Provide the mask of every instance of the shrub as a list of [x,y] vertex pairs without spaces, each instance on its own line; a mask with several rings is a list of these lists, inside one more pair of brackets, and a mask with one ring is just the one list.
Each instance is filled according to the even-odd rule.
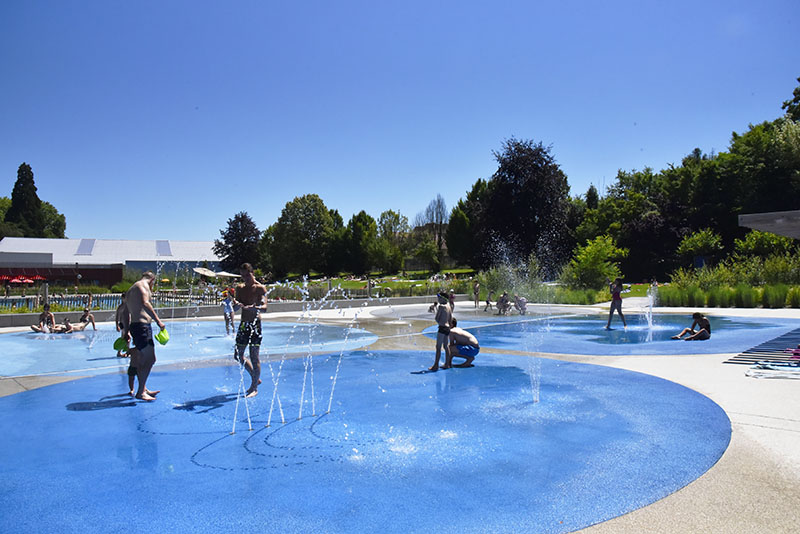
[[790,289],[787,295],[786,302],[786,307],[796,308],[800,308],[800,287],[796,286]]
[[687,288],[687,305],[690,307],[706,307],[706,298],[705,294],[702,289],[696,286],[691,287]]
[[781,308],[785,306],[786,301],[789,288],[784,284],[777,284],[775,285],[771,285],[765,286],[762,295],[762,305],[766,308]]
[[558,288],[555,293],[555,302],[563,304],[591,305],[596,303],[598,292],[593,290],[586,290],[563,288]]
[[741,255],[758,256],[768,256],[772,254],[777,254],[781,255],[791,253],[793,246],[793,239],[777,235],[773,233],[751,230],[743,240],[735,239],[734,241],[736,253]]
[[676,307],[685,306],[688,300],[686,290],[677,286],[661,286],[658,288],[657,301],[660,306],[671,307]]
[[606,279],[612,280],[621,275],[616,261],[627,256],[628,249],[619,248],[611,236],[599,236],[593,240],[587,242],[585,246],[578,246],[573,254],[573,258],[565,268],[561,276],[561,282],[569,288],[578,289],[598,289],[605,286]]
[[710,307],[714,307],[725,308],[730,307],[734,299],[733,290],[729,287],[724,286],[720,287],[717,287],[710,289],[707,295],[707,305]]
[[690,257],[713,257],[720,253],[723,249],[722,238],[715,232],[709,228],[707,228],[685,236],[680,243],[676,251],[679,256]]
[[736,286],[733,291],[734,305],[739,308],[754,308],[758,299],[757,291],[752,287],[746,284],[742,283]]

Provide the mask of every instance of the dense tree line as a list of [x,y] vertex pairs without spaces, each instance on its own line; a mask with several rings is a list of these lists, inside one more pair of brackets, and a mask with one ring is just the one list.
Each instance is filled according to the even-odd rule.
[[[656,277],[662,279],[689,260],[690,252],[706,246],[708,254],[731,252],[748,231],[738,226],[738,214],[800,209],[800,89],[800,85],[783,105],[785,116],[748,127],[745,133],[733,133],[728,151],[709,155],[696,147],[678,164],[657,172],[652,169],[619,171],[613,184],[601,194],[592,184],[584,195],[571,196],[567,178],[558,165],[550,147],[531,140],[507,139],[494,154],[498,169],[487,179],[479,179],[449,212],[441,196],[436,196],[409,226],[407,217],[391,210],[383,212],[377,221],[363,210],[345,223],[337,211],[328,208],[316,194],[303,195],[287,203],[278,220],[261,234],[250,220],[245,238],[241,232],[243,212],[230,221],[215,249],[231,267],[241,261],[230,240],[244,239],[258,250],[244,257],[257,259],[259,267],[277,277],[315,272],[333,275],[342,272],[363,274],[375,269],[394,274],[410,259],[437,271],[445,259],[445,252],[458,264],[483,270],[499,263],[522,265],[540,271],[536,274],[552,279],[564,272],[580,280],[582,275],[575,270],[575,258],[596,256],[598,251],[616,251],[622,275],[632,280]],[[596,272],[590,279],[602,278]]]
[[64,215],[60,214],[54,206],[48,202],[42,201],[38,196],[32,169],[27,163],[23,163],[18,167],[17,179],[13,187],[11,198],[5,197],[0,197],[0,239],[7,236],[14,237],[60,238],[65,238],[66,221]]

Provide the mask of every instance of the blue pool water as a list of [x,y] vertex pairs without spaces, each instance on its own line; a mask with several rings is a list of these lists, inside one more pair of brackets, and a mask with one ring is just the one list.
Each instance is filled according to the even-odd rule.
[[[627,314],[628,328],[624,329],[622,323],[616,314],[612,322],[612,330],[605,330],[607,316],[594,315],[542,317],[536,316],[487,317],[476,320],[459,319],[458,326],[468,330],[474,334],[482,347],[522,351],[568,354],[607,355],[625,355],[634,354],[661,355],[738,353],[800,327],[796,320],[786,319],[759,319],[718,316],[708,316],[712,327],[711,339],[704,341],[686,341],[669,339],[693,323],[690,315],[657,314],[654,318],[654,324],[651,329],[641,315]],[[430,337],[436,337],[436,327],[429,327],[423,332]]]
[[[371,352],[355,351],[284,361],[277,390],[287,424],[280,424],[277,406],[267,429],[273,391],[268,368],[260,395],[249,405],[254,431],[248,431],[244,405],[239,405],[236,434],[231,434],[241,373],[235,365],[181,369],[156,368],[147,385],[163,390],[155,403],[135,402],[127,396],[127,377],[120,374],[98,375],[0,398],[0,447],[8,461],[0,462],[0,532],[129,532],[136,527],[153,532],[461,532],[569,532],[628,512],[662,498],[696,479],[719,459],[730,440],[730,422],[719,406],[693,390],[652,376],[607,367],[509,355],[483,354],[477,367],[424,373],[432,358],[430,352],[404,351]],[[532,403],[530,369],[538,369],[541,402]],[[334,377],[338,376],[330,414],[326,414]]]
[[[111,324],[100,324],[97,331],[87,330],[70,334],[41,334],[26,332],[0,335],[0,376],[18,376],[61,373],[76,371],[83,373],[108,372],[127,368],[129,362],[124,358],[117,358],[112,345],[119,335]],[[263,335],[261,354],[304,353],[310,351],[332,351],[349,350],[366,346],[376,341],[378,337],[362,329],[350,329],[318,324],[278,323],[266,321],[262,323]],[[234,337],[226,335],[222,321],[167,321],[170,340],[167,345],[157,345],[156,349],[158,364],[195,361],[233,355]]]

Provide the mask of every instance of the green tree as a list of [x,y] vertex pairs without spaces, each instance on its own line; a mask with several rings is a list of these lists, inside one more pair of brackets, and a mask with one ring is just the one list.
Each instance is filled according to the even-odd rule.
[[442,196],[439,193],[428,205],[425,210],[417,215],[414,222],[415,230],[431,237],[437,249],[437,255],[439,265],[443,260],[443,250],[445,243],[445,236],[448,223],[448,215],[446,204]]
[[35,185],[33,171],[27,163],[22,163],[18,169],[17,179],[14,185],[11,197],[11,204],[5,214],[5,222],[13,224],[27,237],[44,237],[44,227],[42,213],[42,203],[37,194],[37,189]]
[[591,184],[587,191],[585,196],[586,204],[587,209],[597,209],[599,201],[599,195],[597,190],[593,184]]
[[221,265],[224,270],[236,271],[242,263],[257,263],[260,257],[259,248],[261,233],[252,219],[245,211],[236,214],[232,219],[228,219],[226,228],[220,231],[220,238],[214,241],[213,250],[216,255],[221,258]]
[[55,207],[50,203],[46,201],[42,201],[41,210],[43,221],[43,237],[48,238],[65,238],[66,221],[64,215],[59,213]]
[[529,140],[519,140],[512,138],[503,143],[502,150],[493,152],[499,167],[488,183],[481,223],[485,228],[486,236],[483,253],[485,262],[493,263],[501,258],[494,257],[496,241],[502,242],[508,257],[515,262],[524,262],[531,252],[535,252],[542,268],[550,275],[556,272],[569,253],[569,239],[566,225],[569,200],[569,187],[566,176],[561,170],[551,152],[551,148]]
[[374,264],[374,259],[377,236],[377,222],[363,210],[352,216],[347,226],[347,238],[349,257],[349,266],[351,271],[355,274],[368,274]]
[[685,236],[681,241],[676,251],[679,256],[694,258],[696,266],[700,267],[709,260],[713,260],[723,249],[722,238],[710,228],[706,228]]
[[296,272],[300,274],[308,274],[313,270],[322,270],[326,264],[326,254],[334,230],[332,214],[317,194],[307,194],[293,199],[285,205],[278,220],[274,225],[272,245],[269,251],[270,261],[277,276],[282,276],[290,272]]
[[23,233],[18,226],[12,223],[5,223],[5,215],[11,204],[11,199],[7,197],[0,197],[0,239],[7,237],[23,237]]
[[331,229],[329,237],[325,245],[322,263],[319,270],[326,275],[332,277],[347,269],[348,256],[347,247],[347,231],[343,219],[337,210],[330,208],[329,213],[331,220]]
[[605,235],[596,237],[584,246],[578,246],[572,259],[562,272],[561,281],[570,288],[581,289],[602,289],[607,279],[613,279],[621,275],[617,261],[628,255],[628,250],[617,246],[612,236]]
[[474,253],[474,247],[472,230],[469,218],[460,205],[456,205],[451,212],[446,233],[446,242],[449,256],[458,264],[463,265],[468,265],[472,262]]
[[765,257],[776,254],[781,255],[790,253],[795,247],[795,242],[793,239],[768,232],[764,232],[752,230],[742,239],[735,239],[735,252],[742,256],[758,256]]
[[[789,100],[783,102],[782,109],[786,110],[786,114],[794,121],[800,121],[800,84],[793,91],[793,98]],[[796,81],[800,82],[800,77],[798,77]]]
[[407,218],[399,213],[392,210],[387,210],[380,214],[377,225],[377,239],[375,243],[373,258],[375,265],[386,273],[395,273],[402,269],[404,257],[407,251],[406,243],[408,239],[409,227]]
[[414,250],[414,256],[422,263],[427,266],[430,271],[434,272],[438,272],[440,268],[439,250],[433,237],[429,236],[424,236]]

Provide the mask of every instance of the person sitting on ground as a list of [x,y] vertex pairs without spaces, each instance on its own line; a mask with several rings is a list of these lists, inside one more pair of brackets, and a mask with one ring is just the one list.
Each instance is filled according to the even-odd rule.
[[55,325],[55,319],[54,315],[50,310],[50,304],[45,304],[42,312],[39,317],[38,325],[31,325],[31,329],[35,332],[43,333],[47,333],[51,331]]
[[[480,350],[479,344],[476,338],[469,332],[457,327],[457,320],[453,317],[451,321],[450,336],[450,348],[445,365],[441,368],[446,369],[452,367],[473,367],[472,363]],[[462,357],[466,360],[461,364],[453,365],[452,360],[454,356]]]
[[525,315],[527,310],[527,300],[525,297],[521,297],[517,295],[514,295],[514,308],[518,311],[520,315]]
[[503,292],[500,298],[497,302],[496,305],[498,311],[497,315],[506,315],[511,308],[510,300],[507,292]]
[[52,332],[60,334],[66,334],[74,332],[75,330],[73,326],[70,322],[68,318],[65,317],[62,325],[57,325],[53,327]]
[[[693,320],[691,327],[683,329],[678,335],[672,336],[672,339],[681,339],[684,335],[688,335],[684,340],[706,340],[710,338],[711,334],[711,327],[710,322],[701,312],[696,312],[692,314]],[[696,325],[699,329],[695,330]]]
[[97,330],[95,322],[95,318],[88,307],[85,307],[83,313],[78,322],[83,323],[83,327],[79,330],[85,329],[90,322],[92,325],[94,330]]

